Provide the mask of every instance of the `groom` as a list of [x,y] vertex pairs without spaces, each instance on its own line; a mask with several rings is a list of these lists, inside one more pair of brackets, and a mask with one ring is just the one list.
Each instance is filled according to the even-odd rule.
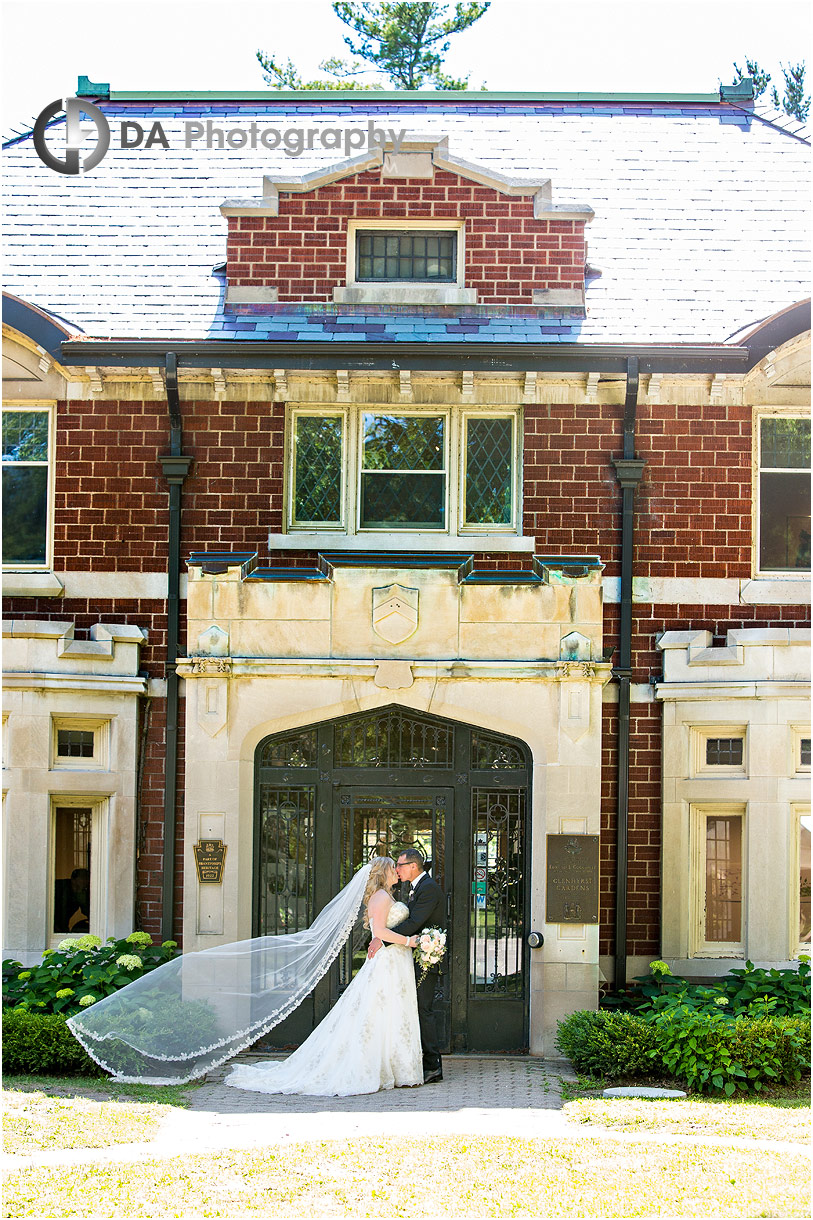
[[[429,926],[446,929],[446,905],[444,892],[425,870],[423,855],[416,848],[406,848],[397,858],[396,868],[400,883],[409,883],[409,895],[407,901],[410,916],[392,930],[404,935],[411,935]],[[434,1005],[434,999],[440,968],[436,966],[429,969],[417,988],[418,1011],[423,1057],[424,1084],[442,1081],[442,1066]],[[369,947],[368,956],[373,957],[383,943],[376,937]]]

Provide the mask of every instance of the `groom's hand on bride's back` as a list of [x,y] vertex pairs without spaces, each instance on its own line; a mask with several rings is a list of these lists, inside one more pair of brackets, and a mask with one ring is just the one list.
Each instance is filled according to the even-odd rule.
[[382,946],[383,942],[379,938],[375,937],[372,940],[369,946],[367,954],[368,959],[371,959]]

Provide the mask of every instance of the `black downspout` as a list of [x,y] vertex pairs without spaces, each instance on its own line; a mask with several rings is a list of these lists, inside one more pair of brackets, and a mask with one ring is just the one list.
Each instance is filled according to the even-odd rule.
[[627,361],[626,387],[623,428],[623,458],[612,460],[622,492],[622,535],[619,642],[619,662],[612,672],[618,683],[619,701],[618,728],[615,930],[615,961],[614,986],[617,991],[627,984],[627,908],[628,862],[630,712],[630,694],[632,666],[632,610],[634,535],[634,502],[635,490],[642,477],[645,461],[635,458],[635,433],[639,380],[639,362],[637,357],[629,357]]
[[170,939],[173,933],[177,770],[178,746],[179,680],[176,669],[179,646],[180,624],[180,551],[182,488],[193,459],[182,455],[182,425],[178,387],[176,353],[167,352],[165,360],[166,386],[170,426],[170,454],[159,457],[169,489],[168,572],[167,603],[167,637],[165,670],[167,690],[163,844],[162,925],[162,939]]

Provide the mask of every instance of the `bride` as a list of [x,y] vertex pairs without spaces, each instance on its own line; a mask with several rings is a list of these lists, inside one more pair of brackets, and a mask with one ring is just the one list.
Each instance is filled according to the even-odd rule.
[[358,870],[308,927],[295,933],[264,936],[181,954],[69,1018],[68,1027],[92,1058],[119,1081],[154,1084],[182,1084],[206,1074],[252,1044],[293,1012],[329,969],[365,909],[365,925],[390,946],[366,961],[337,1004],[301,1047],[285,1061],[235,1068],[227,1084],[263,1092],[339,1096],[373,1092],[423,1082],[422,1060],[412,948],[418,939],[391,930],[409,915],[406,905],[393,902],[391,891],[397,875],[392,858],[378,856]]
[[237,1065],[224,1083],[242,1089],[266,1093],[342,1096],[372,1093],[384,1089],[423,1084],[423,1066],[412,950],[418,937],[395,933],[390,929],[409,916],[407,905],[392,900],[391,891],[398,879],[393,859],[379,856],[371,861],[363,902],[365,909],[364,926],[370,928],[373,935],[392,947],[366,960],[335,1006],[302,1045],[284,1061],[268,1061],[255,1066]]

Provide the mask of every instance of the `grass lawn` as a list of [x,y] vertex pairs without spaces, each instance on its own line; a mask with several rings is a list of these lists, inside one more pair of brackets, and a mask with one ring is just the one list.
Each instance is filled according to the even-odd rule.
[[22,1154],[65,1148],[100,1148],[119,1143],[148,1141],[152,1139],[162,1118],[176,1106],[186,1106],[186,1087],[160,1087],[119,1084],[100,1078],[7,1077],[3,1094],[3,1137],[5,1152]]
[[[566,1101],[562,1111],[573,1121],[626,1131],[653,1131],[665,1134],[701,1135],[721,1137],[730,1136],[808,1144],[811,1134],[811,1112],[810,1081],[803,1081],[796,1085],[782,1086],[756,1094],[739,1094],[732,1098],[689,1096],[679,1100],[654,1100],[601,1097],[601,1090],[612,1082],[597,1082],[581,1077],[578,1084],[569,1084],[563,1092],[572,1099]],[[677,1087],[674,1082],[668,1082],[668,1087]]]
[[34,1168],[7,1177],[5,1216],[60,1217],[64,1216],[169,1217],[203,1216],[498,1217],[526,1216],[611,1217],[664,1216],[755,1217],[763,1216],[804,1217],[810,1215],[809,1176],[803,1157],[731,1149],[649,1146],[591,1140],[561,1141],[497,1138],[432,1138],[418,1148],[396,1139],[289,1145],[281,1149],[179,1157],[166,1162],[52,1169]]

